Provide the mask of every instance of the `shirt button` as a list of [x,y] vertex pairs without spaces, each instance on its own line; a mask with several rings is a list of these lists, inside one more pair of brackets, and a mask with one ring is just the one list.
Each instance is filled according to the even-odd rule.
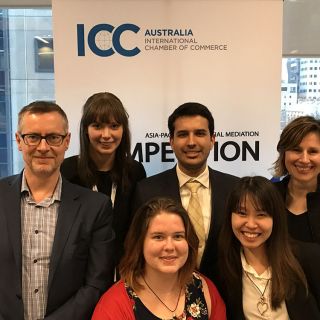
[[36,263],[37,263],[37,259],[34,259],[33,262]]
[[34,231],[36,235],[37,234],[40,232],[37,230]]
[[38,293],[38,291],[40,290],[36,289],[35,288],[34,293]]

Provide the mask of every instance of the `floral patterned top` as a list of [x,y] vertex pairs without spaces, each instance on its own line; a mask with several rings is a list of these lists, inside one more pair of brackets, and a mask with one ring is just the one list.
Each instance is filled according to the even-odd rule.
[[[186,286],[185,293],[185,307],[183,312],[180,316],[175,316],[172,320],[190,320],[194,319],[201,320],[208,320],[208,311],[207,306],[202,288],[202,282],[200,277],[197,273],[193,273],[193,279],[191,283]],[[154,320],[162,320],[150,312],[142,302],[132,288],[125,284],[126,291],[129,297],[133,303],[133,309],[135,316],[136,320],[143,320],[147,319]],[[172,319],[165,319],[170,320]]]

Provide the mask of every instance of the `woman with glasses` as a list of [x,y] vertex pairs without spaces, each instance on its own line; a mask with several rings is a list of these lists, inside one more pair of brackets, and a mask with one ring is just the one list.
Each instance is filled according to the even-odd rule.
[[123,252],[123,243],[131,222],[131,202],[136,183],[147,176],[142,164],[132,159],[130,151],[130,133],[128,119],[128,115],[122,103],[114,94],[106,92],[101,92],[91,95],[83,106],[83,112],[80,124],[80,155],[65,159],[61,167],[61,172],[69,181],[89,188],[95,191],[101,192],[112,198],[114,216],[113,219],[113,226],[116,236],[116,263],[117,265]]

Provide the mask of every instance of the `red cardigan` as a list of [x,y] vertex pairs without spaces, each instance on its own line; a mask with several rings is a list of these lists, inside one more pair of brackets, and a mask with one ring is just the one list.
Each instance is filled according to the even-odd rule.
[[[102,296],[95,309],[91,320],[135,320],[133,309],[134,302],[128,297],[123,281],[120,281],[115,284]],[[211,315],[209,320],[226,320],[226,314],[225,305],[218,291],[212,281],[202,275],[201,276],[206,282],[208,286],[211,300]]]

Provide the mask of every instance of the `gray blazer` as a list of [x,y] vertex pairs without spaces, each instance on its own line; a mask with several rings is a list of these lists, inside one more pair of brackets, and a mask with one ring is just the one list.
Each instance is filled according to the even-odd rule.
[[[110,199],[103,195],[72,184],[63,178],[61,200],[50,262],[48,285],[48,299],[45,319],[67,319],[80,320],[89,319],[100,296],[113,283],[113,244],[114,234],[111,227],[112,219],[112,208]],[[0,320],[23,320],[22,284],[21,219],[20,196],[22,174],[0,179]]]

